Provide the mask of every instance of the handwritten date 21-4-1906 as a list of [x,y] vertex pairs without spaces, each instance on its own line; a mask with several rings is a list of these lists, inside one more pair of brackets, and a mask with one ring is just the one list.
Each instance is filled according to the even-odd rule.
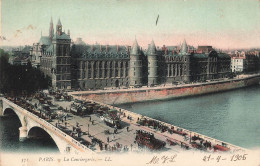
[[223,161],[229,161],[233,162],[246,160],[247,159],[247,155],[249,154],[234,154],[230,156],[226,157],[228,156],[224,156],[220,155],[216,156],[209,154],[211,155],[205,156],[204,156],[202,160],[205,162],[214,161],[218,162]]

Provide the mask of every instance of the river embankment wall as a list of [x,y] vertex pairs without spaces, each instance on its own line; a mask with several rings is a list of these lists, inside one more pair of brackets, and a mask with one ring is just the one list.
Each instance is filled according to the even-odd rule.
[[157,100],[163,100],[176,98],[192,96],[218,92],[241,88],[258,84],[260,79],[260,73],[255,75],[247,76],[242,78],[228,79],[216,81],[201,83],[192,84],[176,85],[167,86],[138,88],[126,89],[106,90],[92,91],[70,92],[71,95],[81,96],[88,99],[101,102],[108,104],[117,104],[115,105],[121,104],[137,102],[141,102]]

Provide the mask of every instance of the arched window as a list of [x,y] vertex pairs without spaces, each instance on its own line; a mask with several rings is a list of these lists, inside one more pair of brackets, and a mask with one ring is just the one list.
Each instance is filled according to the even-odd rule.
[[113,77],[113,63],[114,62],[110,61],[110,78]]
[[99,75],[100,79],[102,76],[102,72],[103,66],[102,68],[103,61],[100,61],[99,64]]

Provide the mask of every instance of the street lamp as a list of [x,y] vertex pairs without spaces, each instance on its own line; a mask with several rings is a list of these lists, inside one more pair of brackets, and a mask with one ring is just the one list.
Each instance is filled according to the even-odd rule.
[[88,136],[89,134],[89,123],[88,125]]
[[191,144],[191,130],[190,133],[190,141],[189,141]]

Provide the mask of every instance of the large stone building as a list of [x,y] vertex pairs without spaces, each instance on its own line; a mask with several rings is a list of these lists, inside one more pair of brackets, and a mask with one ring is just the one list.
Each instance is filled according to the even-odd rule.
[[57,24],[56,27],[56,32],[54,33],[53,21],[50,22],[49,36],[41,36],[41,37],[38,43],[34,43],[31,52],[32,58],[32,62],[33,66],[40,68],[44,73],[46,75],[50,76],[52,79],[52,85],[54,88],[63,89],[71,89],[71,54],[70,56],[71,41],[69,31],[68,34],[62,31],[62,25],[60,19],[59,19]]
[[62,32],[62,25],[59,19],[56,29],[54,33],[53,23],[51,19],[49,36],[41,36],[39,43],[34,43],[31,52],[33,65],[40,68],[44,73],[52,78],[52,82],[53,88],[64,89],[79,89],[83,90],[92,89],[103,89],[109,87],[120,87],[125,88],[130,87],[153,86],[164,84],[171,84],[186,83],[210,80],[229,76],[230,72],[230,55],[217,53],[211,46],[201,46],[196,50],[194,47],[187,45],[185,39],[181,46],[163,46],[162,48],[156,47],[153,40],[146,51],[142,50],[138,44],[137,40],[135,40],[132,47],[128,46],[110,45],[99,45],[101,44],[90,45],[85,43],[79,38],[74,42],[71,41],[69,33]]

